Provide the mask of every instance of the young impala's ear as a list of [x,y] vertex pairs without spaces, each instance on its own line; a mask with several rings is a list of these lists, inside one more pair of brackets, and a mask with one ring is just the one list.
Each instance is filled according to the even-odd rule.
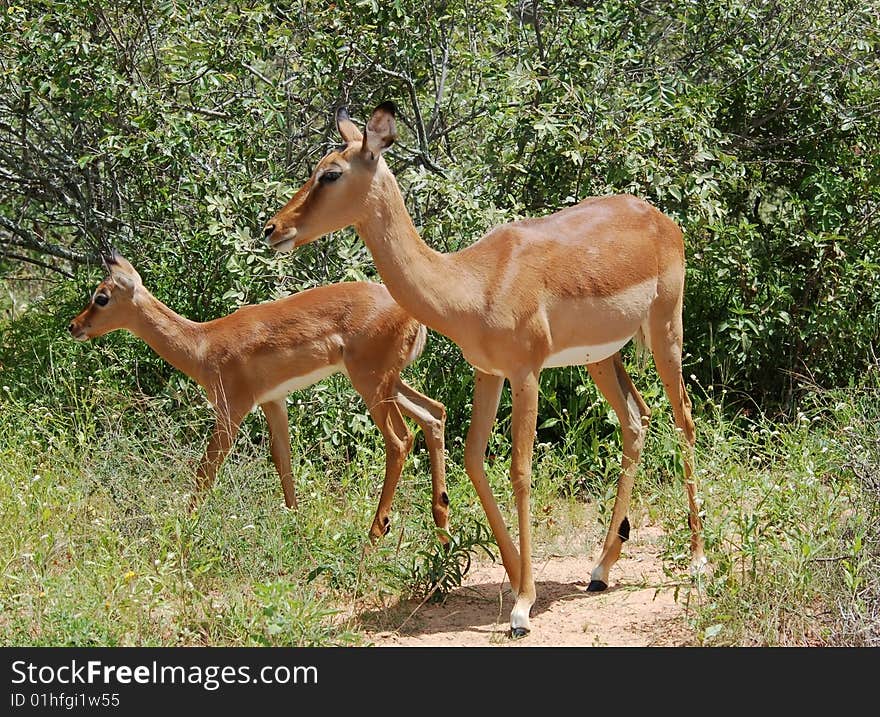
[[346,107],[338,107],[336,114],[336,123],[339,133],[346,142],[358,141],[362,140],[362,135],[359,129],[350,118]]
[[386,149],[392,145],[396,138],[396,107],[393,102],[386,101],[375,108],[365,128],[363,144],[363,152],[368,155],[371,159],[376,160]]
[[114,257],[117,253],[115,249],[111,249],[110,253],[101,251],[100,257],[105,270],[109,273],[114,262]]
[[134,268],[124,257],[114,250],[112,255],[104,260],[108,269],[110,277],[115,285],[125,290],[132,291],[137,287],[143,284],[140,276]]

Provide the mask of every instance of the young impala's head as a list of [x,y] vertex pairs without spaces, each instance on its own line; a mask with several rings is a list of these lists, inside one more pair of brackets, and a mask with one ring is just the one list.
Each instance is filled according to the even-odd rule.
[[136,310],[133,302],[138,289],[142,286],[141,277],[126,259],[114,251],[110,257],[104,257],[104,262],[109,274],[97,287],[88,306],[72,320],[67,328],[75,340],[83,341],[103,335],[114,330],[127,327]]
[[395,105],[386,101],[374,110],[362,134],[349,116],[345,108],[340,108],[336,115],[337,127],[346,145],[331,152],[321,159],[310,178],[281,210],[266,223],[264,230],[266,240],[276,251],[285,252],[308,243],[332,231],[356,224],[364,210],[366,197],[374,176],[385,165],[381,155],[395,140]]

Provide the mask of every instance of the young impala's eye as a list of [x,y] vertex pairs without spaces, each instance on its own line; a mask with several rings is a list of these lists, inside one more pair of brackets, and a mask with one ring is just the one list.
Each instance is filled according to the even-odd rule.
[[100,306],[105,306],[109,301],[109,297],[104,294],[99,294],[95,296],[94,303]]
[[341,171],[332,170],[326,172],[322,174],[319,180],[322,183],[330,183],[335,181],[339,179],[342,173]]

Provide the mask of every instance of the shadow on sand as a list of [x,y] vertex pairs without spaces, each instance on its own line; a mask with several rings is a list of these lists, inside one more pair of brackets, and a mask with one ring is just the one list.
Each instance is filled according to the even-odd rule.
[[[509,628],[508,620],[513,604],[513,596],[509,584],[495,581],[460,587],[448,594],[442,602],[420,602],[416,600],[401,600],[385,608],[361,612],[358,619],[368,629],[383,632],[390,632],[405,636],[424,636],[452,631],[473,632],[489,635],[507,636]],[[532,618],[541,615],[557,602],[589,599],[614,593],[629,586],[616,584],[601,592],[587,592],[588,581],[561,582],[549,580],[536,582],[537,599],[531,611]]]

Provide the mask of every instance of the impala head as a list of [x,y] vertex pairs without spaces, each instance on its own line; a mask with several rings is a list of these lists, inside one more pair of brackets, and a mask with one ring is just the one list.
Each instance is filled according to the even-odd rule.
[[138,288],[142,286],[141,278],[137,272],[125,258],[114,251],[111,255],[103,258],[109,275],[96,287],[88,306],[69,323],[68,329],[75,340],[83,341],[100,336],[117,329],[126,327],[134,311],[133,301]]
[[286,252],[315,240],[328,233],[357,223],[365,209],[365,201],[375,174],[386,167],[381,155],[395,141],[395,105],[386,101],[374,110],[362,133],[350,118],[345,108],[340,108],[336,115],[337,128],[346,144],[322,158],[309,179],[292,198],[263,228],[266,241],[277,251]]

